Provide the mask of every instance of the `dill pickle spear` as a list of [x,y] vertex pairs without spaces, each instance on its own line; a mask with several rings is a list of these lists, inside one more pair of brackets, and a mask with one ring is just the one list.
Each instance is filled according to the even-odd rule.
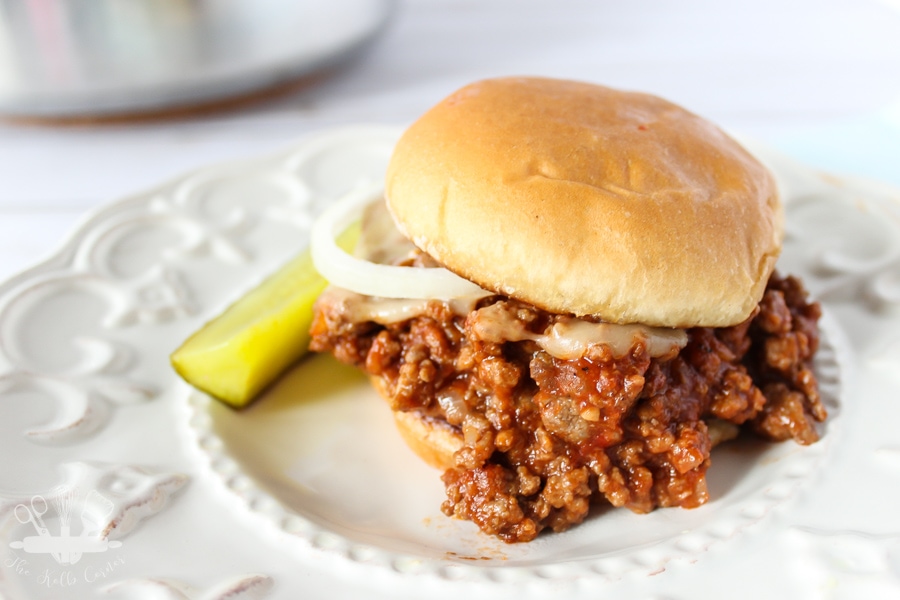
[[[313,315],[313,304],[327,284],[313,266],[310,251],[306,250],[293,259],[186,340],[170,357],[171,363],[178,374],[191,385],[236,408],[245,407],[261,391],[308,351],[310,327]],[[338,237],[338,244],[348,252],[356,245],[360,229],[358,224],[351,226]]]

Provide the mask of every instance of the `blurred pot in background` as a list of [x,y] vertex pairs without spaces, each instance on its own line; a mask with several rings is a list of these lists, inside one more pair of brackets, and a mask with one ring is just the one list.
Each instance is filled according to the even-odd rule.
[[115,0],[0,0],[0,113],[6,116],[47,118],[120,115],[210,103],[258,92],[334,67],[364,48],[384,27],[394,10],[394,0]]

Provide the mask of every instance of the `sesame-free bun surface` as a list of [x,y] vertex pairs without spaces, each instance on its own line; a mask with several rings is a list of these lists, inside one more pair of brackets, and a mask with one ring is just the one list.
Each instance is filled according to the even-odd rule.
[[387,204],[403,234],[449,269],[489,290],[520,299],[553,312],[595,316],[607,321],[674,327],[734,325],[747,318],[759,301],[780,250],[783,218],[774,180],[760,163],[716,126],[671,103],[650,95],[624,92],[585,83],[539,78],[505,78],[476,82],[449,96],[416,121],[399,140],[387,170],[386,189]]
[[396,426],[401,437],[410,449],[427,464],[433,467],[444,471],[455,466],[454,455],[463,445],[463,438],[462,434],[444,421],[423,417],[420,413],[411,412],[393,411]]
[[[429,418],[417,411],[400,411],[394,410],[393,415],[396,427],[403,440],[414,453],[427,464],[443,471],[455,466],[454,455],[463,445],[463,437],[461,432],[445,421],[434,418]],[[382,377],[370,376],[370,380],[379,395],[389,403],[391,395],[386,382]]]

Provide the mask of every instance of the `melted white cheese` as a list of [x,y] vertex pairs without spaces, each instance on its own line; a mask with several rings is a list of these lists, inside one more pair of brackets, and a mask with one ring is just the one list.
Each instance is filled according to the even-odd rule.
[[[639,340],[643,341],[650,355],[654,357],[665,356],[687,344],[687,335],[685,330],[652,327],[636,324],[623,325],[606,323],[596,323],[573,317],[562,317],[541,334],[528,331],[522,323],[500,304],[493,304],[477,311],[473,318],[473,327],[479,338],[489,342],[499,343],[507,341],[533,341],[550,355],[565,360],[580,358],[586,354],[592,345],[607,345],[617,358],[627,354]],[[324,292],[323,301],[336,308],[346,320],[355,323],[372,321],[386,326],[426,314],[430,300],[416,299],[386,299],[371,297],[332,287]],[[465,316],[472,311],[481,296],[454,299],[447,304],[456,315]]]
[[665,356],[688,343],[686,330],[651,327],[637,324],[625,324],[596,323],[574,317],[562,316],[550,327],[542,333],[535,333],[527,330],[523,323],[497,303],[478,310],[474,318],[473,327],[480,338],[492,342],[531,340],[536,343],[549,354],[559,359],[568,360],[579,358],[585,355],[592,345],[606,345],[617,358],[628,353],[639,340],[643,340],[651,357]]
[[[686,330],[660,328],[634,324],[624,325],[592,322],[574,317],[562,316],[542,334],[528,331],[523,323],[501,305],[495,304],[478,310],[473,319],[473,326],[480,339],[494,343],[531,340],[553,357],[565,360],[577,359],[585,355],[593,345],[607,345],[616,357],[625,356],[640,339],[652,357],[665,356],[683,347],[687,342]],[[345,319],[354,323],[373,322],[386,326],[426,314],[430,299],[391,299],[368,296],[331,286],[323,294],[320,300],[337,309]],[[376,203],[367,209],[363,218],[362,234],[355,253],[374,262],[389,263],[411,255],[416,248],[398,232],[383,203]],[[447,303],[452,312],[461,316],[470,315],[479,299],[491,294],[485,290],[484,294],[453,299]]]
[[[320,301],[337,308],[341,315],[349,322],[358,323],[370,321],[384,325],[396,323],[425,314],[429,303],[440,301],[427,299],[388,299],[362,295],[340,288],[328,287],[320,297]],[[463,317],[473,310],[476,304],[484,295],[452,299],[446,302],[452,311]]]

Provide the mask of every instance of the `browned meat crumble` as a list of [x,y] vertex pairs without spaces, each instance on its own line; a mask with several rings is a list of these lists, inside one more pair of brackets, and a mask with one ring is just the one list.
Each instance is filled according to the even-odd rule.
[[810,363],[818,345],[819,305],[809,302],[798,279],[772,276],[759,307],[746,322],[729,328],[695,328],[688,331],[688,344],[676,355],[652,359],[640,341],[624,356],[616,359],[605,345],[594,345],[584,357],[566,361],[549,355],[532,341],[493,343],[477,337],[478,309],[495,304],[512,314],[532,332],[542,332],[559,317],[505,296],[487,296],[468,317],[455,314],[444,302],[430,302],[424,315],[386,326],[346,321],[339,312],[320,305],[312,329],[314,350],[333,352],[337,358],[384,380],[392,410],[414,411],[445,420],[462,432],[465,445],[455,454],[455,466],[442,474],[447,496],[442,512],[475,522],[482,530],[510,542],[530,541],[545,527],[558,532],[584,520],[593,501],[602,500],[643,514],[657,507],[698,507],[709,499],[704,475],[710,464],[710,451],[720,432],[742,426],[765,438],[809,444],[819,439],[815,424],[826,418]]

